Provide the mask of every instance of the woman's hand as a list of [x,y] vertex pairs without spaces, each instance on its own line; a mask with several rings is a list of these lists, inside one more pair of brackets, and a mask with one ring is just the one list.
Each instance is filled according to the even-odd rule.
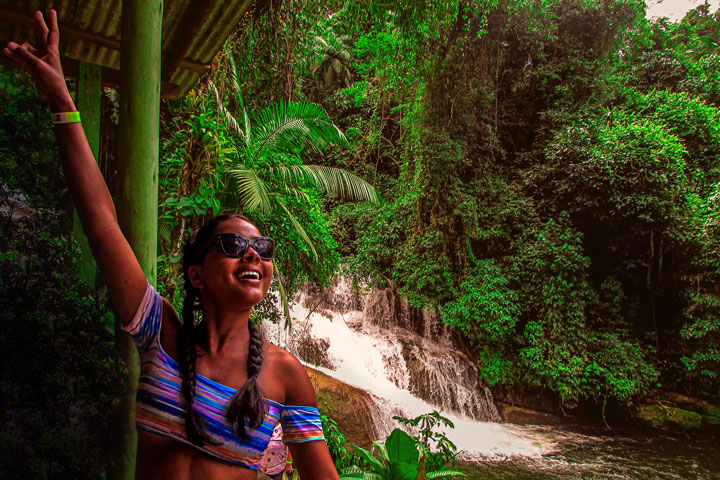
[[53,112],[65,111],[74,111],[75,107],[66,85],[60,61],[58,49],[58,35],[57,15],[56,11],[50,10],[49,25],[45,22],[41,12],[37,11],[34,16],[38,35],[37,49],[26,42],[19,45],[14,42],[9,42],[3,50],[4,54],[13,61],[21,66],[31,77],[37,88],[40,98],[50,107]]

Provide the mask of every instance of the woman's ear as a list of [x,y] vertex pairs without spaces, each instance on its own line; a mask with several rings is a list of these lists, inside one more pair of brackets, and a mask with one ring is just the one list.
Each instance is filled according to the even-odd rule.
[[191,285],[199,290],[204,286],[203,273],[202,266],[198,265],[194,265],[189,267],[188,272],[188,277]]

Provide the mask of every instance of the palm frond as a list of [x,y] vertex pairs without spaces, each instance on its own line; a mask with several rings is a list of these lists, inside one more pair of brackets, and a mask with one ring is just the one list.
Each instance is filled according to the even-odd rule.
[[230,79],[234,97],[237,104],[239,108],[243,111],[245,111],[245,108],[242,94],[242,90],[239,83],[238,78],[238,71],[236,62],[233,55],[231,55],[227,58],[229,58],[230,67],[229,72]]
[[231,128],[241,139],[243,143],[247,143],[247,138],[245,132],[232,114],[225,106],[221,99],[220,94],[214,82],[210,81],[209,84],[210,89],[214,92],[215,97],[218,111],[222,117],[224,117],[226,122]]
[[228,124],[232,129],[240,138],[243,143],[247,143],[247,138],[244,131],[233,115],[222,106],[219,106],[219,109]]
[[313,257],[316,262],[318,261],[318,256],[317,252],[313,243],[300,223],[297,219],[287,207],[281,202],[276,202],[284,211],[291,223],[293,227],[303,241],[307,244],[309,248],[312,253]]
[[290,313],[290,308],[289,303],[283,282],[282,277],[283,277],[282,273],[275,262],[273,262],[273,267],[276,272],[276,276],[278,284],[278,288],[285,318],[286,323],[286,327],[288,331],[292,331],[292,319]]
[[340,478],[343,480],[349,479],[368,480],[385,480],[385,477],[379,474],[362,470],[360,467],[353,465],[353,466],[342,469],[339,473]]
[[309,195],[305,192],[297,188],[286,188],[283,193],[287,196],[293,197],[299,201],[305,203],[310,203],[311,201]]
[[296,185],[300,179],[307,180],[323,192],[348,201],[368,201],[376,204],[380,202],[380,197],[373,186],[359,177],[345,170],[337,168],[318,165],[294,165],[290,166],[276,167],[272,169],[281,174],[286,181]]
[[318,152],[324,151],[328,145],[347,146],[347,140],[342,132],[334,125],[321,106],[308,102],[281,102],[265,107],[253,115],[255,137],[253,141],[254,151],[249,160],[248,166],[253,165],[257,159],[274,151],[294,150],[298,144],[302,144]]
[[238,196],[239,205],[248,211],[253,211],[258,209],[265,214],[272,212],[272,206],[267,187],[264,181],[258,176],[256,171],[239,163],[233,166],[229,172],[230,175],[236,183]]
[[440,470],[442,471],[427,472],[427,479],[432,480],[438,478],[455,476],[459,476],[463,477],[467,476],[463,472],[451,470]]
[[248,112],[247,111],[243,105],[243,116],[245,128],[245,137],[246,147],[249,148],[251,144],[252,137],[251,136],[251,124]]
[[342,475],[353,474],[363,473],[363,469],[356,465],[351,465],[351,466],[343,468],[338,472]]
[[241,136],[246,145],[250,145],[251,137],[251,122],[246,108],[245,107],[241,88],[238,79],[237,66],[234,57],[230,56],[231,74],[231,82],[233,89],[234,97],[239,109],[242,113],[243,125],[243,133]]

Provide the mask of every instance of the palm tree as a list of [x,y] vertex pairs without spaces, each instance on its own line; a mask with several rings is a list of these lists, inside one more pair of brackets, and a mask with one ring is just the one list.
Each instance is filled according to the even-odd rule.
[[312,28],[315,34],[312,38],[313,42],[311,47],[316,59],[310,66],[310,72],[321,80],[326,88],[341,86],[348,88],[352,83],[351,61],[352,57],[351,49],[347,45],[348,35],[336,35],[332,28],[333,18],[329,17],[329,24],[317,24]]
[[[241,91],[235,79],[235,66],[231,60],[231,85],[240,114],[234,115],[224,106],[217,88],[212,85],[216,95],[218,108],[233,135],[233,148],[223,151],[231,163],[226,172],[225,190],[223,194],[225,206],[235,201],[244,212],[259,211],[263,214],[284,217],[307,246],[314,260],[319,260],[314,243],[297,217],[288,205],[290,200],[311,201],[305,189],[312,187],[323,193],[348,201],[365,201],[379,203],[380,198],[373,186],[355,175],[343,169],[319,165],[305,165],[302,160],[310,153],[324,152],[330,145],[347,146],[347,140],[319,105],[308,102],[282,102],[264,107],[254,114],[249,114],[244,106]],[[281,272],[279,272],[278,287],[287,323],[290,324],[289,309]]]

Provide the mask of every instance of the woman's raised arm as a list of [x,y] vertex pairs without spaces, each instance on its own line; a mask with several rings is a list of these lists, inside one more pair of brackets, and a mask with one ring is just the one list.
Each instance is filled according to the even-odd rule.
[[[72,198],[91,248],[110,293],[114,306],[123,323],[127,323],[135,312],[144,294],[146,287],[146,278],[135,256],[118,225],[114,205],[106,184],[90,149],[81,123],[63,123],[55,126],[65,178]],[[27,43],[19,44],[10,41],[2,52],[29,73],[37,88],[41,98],[50,108],[52,112],[75,112],[76,108],[66,86],[59,58],[57,15],[52,9],[47,25],[41,12],[36,12],[35,18],[38,35],[37,49]]]

